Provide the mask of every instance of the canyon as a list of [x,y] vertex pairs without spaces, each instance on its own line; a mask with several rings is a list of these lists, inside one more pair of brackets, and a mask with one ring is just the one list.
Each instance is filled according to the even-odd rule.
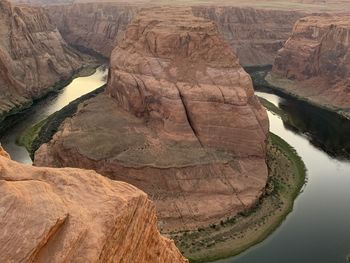
[[154,206],[145,193],[128,184],[110,180],[92,171],[67,168],[63,169],[41,168],[20,164],[11,160],[4,150],[0,146],[0,191],[1,195],[0,204],[0,262],[7,262],[150,262],[172,262],[177,263],[188,262],[179,252],[173,241],[161,236],[157,229],[155,210]]
[[69,79],[84,63],[85,56],[79,54],[66,44],[56,27],[52,23],[45,11],[41,7],[13,6],[8,2],[4,0],[0,2],[0,121],[4,120],[4,118],[15,113],[22,108],[29,107],[33,100],[46,94],[57,84],[61,81]]
[[[343,12],[350,9],[350,2],[341,0],[252,0],[225,0],[221,2],[199,1],[138,0],[126,2],[119,0],[16,0],[16,5],[0,0],[0,139],[6,147],[9,139],[19,142],[20,137],[7,135],[21,131],[4,123],[13,117],[29,128],[22,134],[32,148],[33,166],[19,164],[0,146],[0,261],[57,262],[205,262],[235,255],[262,241],[279,226],[269,240],[249,252],[222,262],[294,261],[296,257],[302,262],[341,260],[348,251],[348,228],[346,204],[349,168],[348,155],[350,64],[349,55],[350,15]],[[93,91],[85,89],[95,78],[82,78],[82,69],[92,72],[97,62],[108,60],[110,64],[97,69],[95,79],[99,86],[105,84],[109,70],[107,84]],[[79,75],[81,83],[70,89],[75,95],[44,97],[51,91],[58,90]],[[44,115],[37,113],[54,108],[49,103],[47,108],[41,106],[40,101],[57,100],[61,96],[71,103]],[[329,247],[329,237],[338,238],[344,246]],[[311,241],[317,245],[317,250],[299,253]],[[20,117],[22,112],[38,116],[31,120]],[[293,208],[294,200],[302,192],[298,206]],[[319,191],[310,195],[310,185]],[[337,195],[326,191],[337,188]],[[290,141],[296,149],[287,144],[283,139]],[[306,227],[294,226],[301,221]],[[23,110],[37,107],[31,113]],[[311,173],[314,177],[304,185]],[[261,91],[254,92],[253,84]]]
[[129,26],[111,56],[108,84],[105,92],[80,104],[74,116],[65,120],[50,142],[42,145],[35,154],[35,165],[62,167],[68,166],[93,169],[110,178],[128,182],[146,192],[156,205],[160,230],[166,232],[194,229],[224,220],[254,205],[264,191],[268,174],[265,161],[268,124],[266,112],[254,95],[251,79],[239,64],[238,59],[229,46],[220,36],[214,22],[193,16],[191,8],[165,7],[142,10]]
[[[246,66],[254,66],[259,65],[272,64],[276,53],[288,38],[294,24],[297,20],[305,15],[303,12],[256,9],[248,8],[228,7],[192,6],[193,15],[214,21],[218,26],[219,31],[239,57],[241,65]],[[114,3],[79,3],[71,5],[55,5],[46,7],[47,11],[54,22],[67,42],[76,47],[91,50],[106,57],[109,57],[117,42],[120,35],[136,14],[143,5]]]
[[326,15],[310,16],[301,19],[295,24],[292,35],[278,53],[273,66],[272,74],[268,75],[266,79],[270,84],[320,106],[335,111],[348,118],[350,117],[350,28],[350,15]]

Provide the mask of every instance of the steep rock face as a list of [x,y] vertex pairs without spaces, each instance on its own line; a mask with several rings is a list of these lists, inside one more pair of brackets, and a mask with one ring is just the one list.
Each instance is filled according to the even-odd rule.
[[167,231],[190,229],[220,221],[252,206],[263,192],[267,178],[267,168],[265,162],[268,121],[266,113],[255,97],[250,77],[240,66],[236,57],[228,45],[221,39],[213,22],[192,16],[191,8],[155,8],[145,10],[129,25],[124,37],[112,53],[107,92],[82,104],[73,118],[67,119],[50,142],[41,146],[35,156],[35,165],[88,167],[114,179],[126,181],[145,191],[155,201],[161,229]]
[[42,9],[38,8],[12,6],[6,1],[0,1],[0,119],[14,107],[24,104],[36,97],[45,94],[51,86],[60,80],[68,78],[74,71],[82,66],[82,58],[74,52],[67,45],[62,39],[60,34]]
[[137,7],[131,6],[126,4],[100,3],[88,3],[86,4],[81,4],[50,6],[46,8],[52,19],[57,25],[61,33],[67,42],[75,46],[92,50],[104,56],[109,58],[112,51],[116,45],[117,39],[120,32],[124,31],[135,15],[137,11]]
[[144,193],[132,186],[122,182],[112,181],[99,175],[95,172],[76,169],[62,169],[40,168],[19,164],[10,160],[2,155],[3,151],[0,146],[0,227],[0,262],[150,262],[187,262],[178,251],[173,242],[161,236],[156,227],[156,218],[154,206]]
[[218,26],[220,32],[231,46],[239,58],[241,65],[247,66],[264,65],[268,64],[272,65],[277,52],[288,38],[296,21],[305,15],[301,12],[272,10],[256,9],[251,8],[225,7],[196,6],[191,8],[195,15],[214,21]]
[[[294,27],[292,35],[281,50],[279,51],[273,66],[273,76],[280,77],[293,81],[283,86],[289,90],[316,103],[348,111],[350,104],[350,16],[346,15],[324,15],[322,16],[310,16],[299,20]],[[274,80],[272,76],[271,81]]]

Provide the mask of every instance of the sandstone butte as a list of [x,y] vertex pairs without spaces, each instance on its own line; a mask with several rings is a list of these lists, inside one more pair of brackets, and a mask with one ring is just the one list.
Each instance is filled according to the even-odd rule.
[[52,168],[39,168],[21,164],[11,161],[6,153],[0,148],[0,262],[119,262],[143,262],[147,263],[186,262],[172,241],[161,236],[157,229],[155,209],[151,201],[147,198],[146,194],[129,184],[110,180],[92,171],[69,168],[62,169]]
[[39,166],[74,167],[93,169],[110,178],[130,183],[146,192],[156,204],[160,229],[164,232],[188,229],[194,229],[224,220],[254,205],[264,191],[268,175],[266,163],[266,142],[269,124],[266,112],[255,96],[250,77],[241,67],[237,58],[227,43],[220,37],[216,26],[213,22],[193,16],[190,8],[163,8],[144,9],[128,27],[124,36],[112,53],[107,91],[81,104],[73,117],[66,119],[50,142],[41,146],[35,155],[35,164]]
[[82,58],[70,48],[62,38],[56,27],[52,24],[48,16],[42,8],[37,7],[13,6],[6,0],[1,0],[0,3],[0,122],[14,107],[20,107],[32,101],[32,99],[47,93],[51,86],[60,80],[69,78],[73,72],[82,66]]
[[274,63],[272,75],[268,76],[267,80],[272,84],[280,87],[287,91],[307,99],[316,104],[333,109],[350,118],[350,28],[350,15],[339,15],[329,15],[311,16],[300,19],[295,25],[291,36],[285,44],[283,48],[279,51]]
[[[240,7],[200,6],[193,6],[192,11],[194,15],[214,21],[217,25],[220,33],[231,46],[239,58],[242,66],[272,64],[274,60],[276,53],[283,45],[288,38],[295,22],[306,14],[301,12],[289,11],[256,9]],[[67,42],[76,47],[83,50],[91,50],[109,58],[112,51],[116,45],[118,39],[127,26],[136,15],[142,5],[134,3],[129,4],[121,3],[76,3],[71,5],[57,5],[47,6],[46,8],[51,18],[57,25],[61,33]]]

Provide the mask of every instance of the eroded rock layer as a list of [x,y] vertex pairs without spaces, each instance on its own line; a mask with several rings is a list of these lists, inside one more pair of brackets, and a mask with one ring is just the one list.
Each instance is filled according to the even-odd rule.
[[110,180],[101,176],[94,172],[76,169],[68,169],[38,168],[17,163],[8,159],[0,147],[0,261],[5,262],[146,262],[152,263],[157,262],[187,262],[178,251],[173,242],[161,236],[157,230],[155,210],[154,206],[144,193],[129,184]]
[[168,231],[195,228],[225,219],[253,205],[264,191],[267,178],[267,168],[265,162],[268,121],[266,113],[255,96],[249,75],[243,70],[231,49],[221,38],[213,22],[193,16],[190,8],[155,8],[143,10],[135,20],[129,25],[124,37],[112,52],[107,92],[80,105],[74,117],[66,120],[50,142],[41,146],[35,156],[35,165],[88,167],[110,177],[131,183],[148,193],[156,204],[161,230]]
[[[271,83],[281,87],[297,95],[308,99],[318,104],[335,109],[349,116],[350,100],[350,15],[324,15],[322,16],[311,16],[301,19],[295,24],[292,35],[281,50],[279,51],[273,66],[273,73],[268,79]],[[290,81],[284,81],[279,78],[284,78]]]
[[195,15],[214,21],[218,26],[220,32],[235,51],[240,60],[240,64],[246,66],[251,66],[273,64],[277,51],[281,48],[290,35],[294,24],[299,18],[306,16],[301,12],[289,11],[269,10],[248,8],[228,7],[193,6],[192,9]]
[[50,87],[60,80],[69,78],[73,72],[82,66],[82,58],[78,55],[70,48],[66,44],[59,33],[46,14],[41,8],[12,6],[6,0],[1,0],[0,3],[0,121],[9,111],[15,107],[19,107],[29,102],[34,98],[47,93]]

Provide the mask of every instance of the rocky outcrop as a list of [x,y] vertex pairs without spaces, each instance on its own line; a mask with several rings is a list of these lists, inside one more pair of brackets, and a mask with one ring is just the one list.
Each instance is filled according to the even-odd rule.
[[147,262],[151,263],[156,262],[187,262],[178,251],[173,242],[161,236],[157,230],[155,210],[154,206],[144,193],[132,186],[122,182],[112,181],[99,175],[95,172],[76,169],[68,169],[38,168],[19,164],[1,155],[3,151],[0,147],[0,241],[0,262],[7,262]]
[[116,45],[119,34],[124,31],[135,15],[138,8],[127,4],[115,3],[80,3],[82,4],[65,5],[49,6],[46,8],[51,18],[56,24],[66,41],[77,48],[91,50],[105,57],[109,58],[112,51]]
[[195,228],[223,220],[251,207],[264,191],[267,178],[267,168],[265,163],[268,122],[266,113],[255,96],[249,75],[243,70],[231,49],[221,38],[213,22],[193,16],[190,8],[155,8],[143,10],[138,17],[129,25],[124,37],[112,52],[107,92],[81,104],[75,116],[66,120],[50,142],[41,146],[35,156],[35,165],[83,167],[93,169],[111,178],[128,182],[147,192],[156,204],[161,229],[165,232]]
[[12,6],[6,1],[2,0],[0,3],[0,121],[15,107],[19,107],[31,102],[33,98],[39,97],[48,92],[53,85],[63,79],[69,78],[73,72],[82,66],[82,58],[70,48],[66,44],[59,33],[42,8]]
[[242,66],[272,65],[277,52],[283,45],[290,35],[294,24],[299,18],[305,16],[303,12],[290,11],[270,10],[233,7],[196,6],[192,8],[194,15],[214,21],[218,26],[220,32],[231,46],[239,58]]
[[350,96],[350,16],[346,15],[324,15],[320,16],[310,16],[299,20],[294,27],[292,35],[281,50],[279,51],[273,66],[273,74],[267,77],[269,82],[301,97],[305,98],[317,104],[334,109],[344,114],[349,116]]

